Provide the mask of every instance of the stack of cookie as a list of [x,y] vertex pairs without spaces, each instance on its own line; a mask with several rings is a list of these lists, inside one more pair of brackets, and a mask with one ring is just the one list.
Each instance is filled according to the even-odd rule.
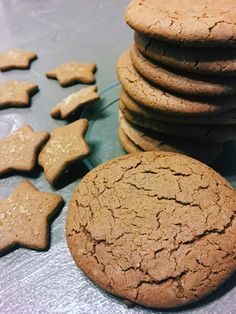
[[122,86],[120,96],[120,126],[119,135],[121,143],[128,152],[154,150],[164,150],[181,152],[207,162],[211,162],[223,151],[224,143],[236,138],[236,25],[235,21],[236,11],[236,2],[232,0],[226,0],[222,7],[222,1],[218,0],[187,1],[163,0],[132,0],[126,10],[125,18],[129,26],[135,30],[134,43],[131,48],[120,57],[117,66],[117,75]]

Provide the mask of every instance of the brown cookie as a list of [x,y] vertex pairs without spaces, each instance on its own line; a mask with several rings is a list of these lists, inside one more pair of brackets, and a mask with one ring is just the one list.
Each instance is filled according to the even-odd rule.
[[195,48],[178,46],[172,43],[158,40],[148,37],[140,33],[135,32],[134,39],[135,39],[135,43],[138,48],[146,57],[171,67],[189,72],[221,76],[236,76],[236,53],[235,48],[220,48],[216,47],[212,48],[205,48],[193,47]]
[[143,78],[140,75],[133,66],[128,52],[125,52],[119,59],[117,65],[117,74],[122,86],[129,95],[138,102],[142,103],[147,108],[172,115],[209,115],[220,112],[224,112],[236,107],[236,95],[214,98],[213,97],[207,98],[195,97],[190,98],[178,97],[166,92],[156,85],[151,84]]
[[30,67],[30,63],[35,60],[37,59],[37,55],[35,53],[31,52],[27,52],[20,49],[10,49],[4,53],[0,53],[0,71],[6,71],[12,69],[27,69]]
[[162,88],[166,90],[174,93],[192,96],[208,96],[208,97],[229,95],[236,94],[236,78],[228,77],[222,77],[206,76],[195,74],[190,74],[174,70],[167,67],[167,68],[154,61],[153,62],[143,56],[141,52],[133,45],[130,50],[130,57],[133,64],[137,71],[147,80],[162,87]]
[[194,1],[184,0],[180,1],[176,0],[132,0],[126,9],[125,16],[126,21],[130,27],[139,32],[151,37],[177,43],[181,45],[192,46],[208,46],[224,47],[229,46],[236,47],[236,25],[235,21],[236,11],[236,4],[234,0],[225,0],[222,7],[222,0],[210,0]]
[[0,244],[0,251],[2,251],[17,246],[27,247],[33,249],[47,249],[49,240],[48,229],[49,220],[56,212],[63,202],[63,199],[57,194],[45,192],[40,192],[28,181],[22,181],[16,188],[13,193],[6,198],[0,201],[0,231],[1,235]]
[[81,119],[76,121],[65,126],[61,126],[53,129],[50,134],[50,139],[40,153],[38,159],[39,164],[43,167],[47,181],[51,184],[55,184],[59,180],[61,176],[67,168],[73,164],[77,163],[84,158],[89,154],[90,150],[84,138],[86,132],[88,127],[88,121],[85,119]]
[[96,70],[96,65],[93,63],[82,63],[75,61],[69,61],[51,70],[49,70],[46,74],[47,78],[57,79],[61,86],[65,86],[64,87],[72,85],[78,83],[84,83],[88,84],[93,83],[95,82],[95,78],[94,73]]
[[53,118],[67,119],[71,116],[76,112],[81,109],[87,104],[95,101],[101,98],[97,92],[97,87],[95,86],[90,86],[92,87],[87,87],[80,90],[72,94],[57,104],[52,110],[50,114]]
[[118,136],[121,144],[124,150],[128,152],[128,153],[132,153],[144,151],[133,142],[132,141],[125,133],[120,127],[119,129]]
[[127,120],[132,123],[139,126],[159,132],[165,134],[183,138],[209,142],[224,142],[232,140],[236,138],[236,124],[226,125],[200,125],[194,124],[194,125],[179,123],[175,123],[145,118],[139,115],[133,115],[125,106],[125,104],[121,104],[120,109]]
[[120,94],[120,97],[123,103],[128,110],[134,115],[138,115],[148,119],[178,123],[191,124],[210,124],[208,125],[215,124],[236,124],[236,110],[234,109],[224,112],[217,114],[205,116],[183,116],[185,115],[180,116],[170,115],[160,112],[152,110],[146,108],[141,104],[137,102],[128,95],[122,87]]
[[38,85],[26,82],[22,82],[9,80],[1,84],[0,85],[0,109],[2,109],[10,107],[28,107],[30,104],[30,97],[38,91]]
[[35,166],[37,162],[37,157],[40,149],[47,141],[49,137],[49,132],[34,132],[31,126],[26,125],[26,126],[21,127],[5,138],[0,140],[0,175],[1,175],[13,170],[22,171],[31,171]]
[[68,245],[75,262],[86,275],[98,285],[107,291],[127,300],[150,307],[169,308],[179,306],[197,301],[213,291],[235,272],[236,266],[236,222],[235,218],[236,210],[236,193],[225,179],[210,168],[198,161],[180,154],[163,152],[142,152],[119,157],[100,165],[88,173],[81,181],[73,195],[67,213],[66,233]]
[[[120,128],[125,134],[128,139],[134,145],[144,151],[165,151],[181,153],[197,159],[208,164],[212,162],[223,152],[224,146],[222,143],[214,143],[198,141],[183,139],[185,138],[180,138],[163,134],[142,128],[132,124],[127,121],[121,113],[120,118]],[[123,142],[128,141],[124,137]],[[129,146],[128,148],[128,152],[130,152]]]

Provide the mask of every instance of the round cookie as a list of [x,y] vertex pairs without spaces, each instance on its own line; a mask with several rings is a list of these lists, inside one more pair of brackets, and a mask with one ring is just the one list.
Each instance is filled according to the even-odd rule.
[[[137,147],[144,151],[165,151],[181,153],[197,159],[208,164],[214,161],[223,151],[224,145],[220,143],[212,143],[188,140],[167,135],[141,128],[131,124],[126,120],[122,114],[120,116],[120,128],[128,139],[127,144],[130,140]],[[130,150],[127,151],[130,152]]]
[[236,2],[233,0],[225,0],[222,4],[222,0],[203,0],[199,1],[191,0],[184,0],[180,1],[176,0],[132,0],[126,9],[125,18],[129,26],[135,30],[148,36],[177,43],[181,45],[190,46],[203,46],[208,47],[210,46],[223,47],[229,46],[236,47],[236,25],[235,21],[236,11]]
[[88,173],[80,182],[72,197],[67,214],[66,232],[68,245],[73,258],[82,271],[93,281],[108,292],[127,300],[150,307],[169,308],[183,305],[197,301],[213,291],[232,275],[236,268],[236,222],[235,218],[236,194],[227,181],[213,170],[200,162],[184,155],[164,152],[143,152],[122,156],[100,165]]
[[149,60],[143,56],[141,52],[133,45],[130,50],[130,57],[133,64],[137,71],[146,79],[152,83],[156,84],[160,86],[168,91],[179,94],[197,96],[208,96],[208,97],[229,95],[236,94],[236,78],[204,76],[196,74],[190,74],[182,72],[177,72],[164,67],[157,63]]
[[134,68],[130,59],[129,52],[125,52],[120,57],[117,64],[117,74],[122,86],[129,95],[138,102],[142,103],[147,108],[163,112],[166,114],[177,115],[210,115],[214,113],[224,112],[236,107],[236,95],[215,98],[211,97],[212,98],[184,98],[175,96],[164,91],[160,88],[151,84],[143,78],[140,75]]
[[178,123],[191,124],[210,124],[208,125],[215,124],[236,124],[236,111],[235,109],[217,114],[206,116],[199,116],[201,117],[195,116],[194,117],[188,116],[177,116],[165,114],[161,112],[156,111],[145,108],[142,104],[138,103],[134,100],[127,94],[122,87],[120,93],[120,98],[127,109],[134,115],[138,115],[148,119]]
[[120,142],[124,150],[128,152],[129,153],[133,153],[143,151],[143,150],[134,143],[125,133],[121,128],[119,128],[119,132],[118,134]]
[[185,71],[202,74],[225,76],[236,76],[236,53],[235,48],[216,48],[218,47],[210,48],[204,48],[194,47],[196,48],[178,46],[174,44],[150,38],[142,34],[135,32],[134,37],[136,45],[143,55],[168,66]]
[[128,110],[122,102],[120,102],[120,109],[122,113],[128,121],[136,125],[159,132],[165,134],[183,138],[209,142],[224,142],[232,140],[236,138],[236,125],[194,125],[168,122],[164,121],[160,121],[152,119],[143,118],[143,117],[139,115],[133,114]]

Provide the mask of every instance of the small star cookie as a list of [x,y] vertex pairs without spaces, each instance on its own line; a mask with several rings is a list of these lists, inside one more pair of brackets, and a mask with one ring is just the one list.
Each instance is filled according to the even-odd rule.
[[4,53],[0,53],[0,71],[6,71],[12,69],[28,69],[30,65],[31,62],[37,59],[37,55],[35,53],[31,52],[27,52],[20,49],[11,49],[7,51]]
[[22,171],[29,171],[33,170],[34,166],[36,165],[38,152],[41,146],[45,144],[49,137],[49,132],[34,132],[32,128],[26,125],[18,129],[14,132],[4,139],[0,140],[0,175],[1,175],[13,170]]
[[2,109],[10,107],[28,107],[30,104],[30,97],[38,91],[38,85],[26,82],[22,82],[10,80],[0,84],[0,109]]
[[48,224],[51,217],[63,203],[63,199],[57,194],[45,192],[40,192],[27,180],[23,181],[16,187],[15,191],[6,198],[0,201],[0,252],[17,245],[35,249],[46,249],[48,246],[49,237],[48,236]]
[[97,87],[95,86],[90,86],[92,87],[87,87],[80,90],[72,94],[60,102],[52,109],[51,113],[50,113],[53,118],[57,118],[66,119],[68,118],[74,113],[80,109],[84,107],[84,105],[95,101],[99,99],[100,97],[98,93],[97,92]]
[[70,61],[60,65],[56,68],[47,72],[46,75],[49,78],[57,79],[59,82],[61,86],[69,86],[76,83],[83,83],[88,84],[93,83],[95,82],[95,78],[94,73],[96,69],[96,64],[92,63],[82,63],[75,61]]
[[85,119],[81,119],[65,126],[58,127],[53,129],[50,135],[50,139],[42,150],[39,155],[38,162],[44,169],[45,174],[47,181],[51,184],[55,184],[64,172],[69,166],[78,162],[87,156],[90,152],[89,147],[85,141],[84,137],[88,127],[88,121]]

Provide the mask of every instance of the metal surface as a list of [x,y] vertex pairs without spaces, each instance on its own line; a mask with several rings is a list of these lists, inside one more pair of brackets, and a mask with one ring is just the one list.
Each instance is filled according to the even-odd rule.
[[[0,138],[4,137],[18,127],[26,123],[32,125],[35,130],[49,130],[65,122],[52,119],[49,115],[50,109],[60,100],[82,86],[78,85],[67,88],[61,88],[56,81],[48,80],[43,74],[48,70],[67,60],[72,59],[97,63],[98,69],[96,76],[99,90],[102,94],[102,100],[95,105],[90,106],[83,115],[91,120],[87,138],[92,149],[92,154],[86,162],[87,167],[90,168],[108,159],[124,153],[117,139],[117,108],[118,88],[116,84],[115,65],[118,56],[130,45],[132,38],[132,32],[125,24],[123,20],[123,12],[128,0],[47,0],[42,1],[22,0],[0,0],[0,52],[12,47],[17,47],[34,51],[38,54],[39,59],[33,63],[31,69],[25,71],[15,70],[0,74],[0,82],[10,79],[28,80],[39,84],[40,92],[33,97],[32,107],[23,109],[6,109],[0,111]],[[50,250],[43,252],[38,252],[20,248],[0,258],[0,313],[127,313],[151,313],[151,311],[138,306],[128,310],[121,301],[105,293],[88,280],[74,264],[66,244],[65,231],[65,218],[68,202],[81,176],[87,171],[81,164],[56,192],[64,197],[66,203],[60,214],[52,224]],[[220,289],[210,297],[202,302],[183,310],[184,313],[235,313],[236,299],[235,276]],[[236,149],[235,145],[228,147],[225,153],[214,166],[236,186],[236,166],[234,160]],[[21,174],[0,179],[0,198],[6,197],[22,178]],[[27,177],[37,188],[47,191],[55,191],[46,181],[43,173],[38,170],[31,176]]]

